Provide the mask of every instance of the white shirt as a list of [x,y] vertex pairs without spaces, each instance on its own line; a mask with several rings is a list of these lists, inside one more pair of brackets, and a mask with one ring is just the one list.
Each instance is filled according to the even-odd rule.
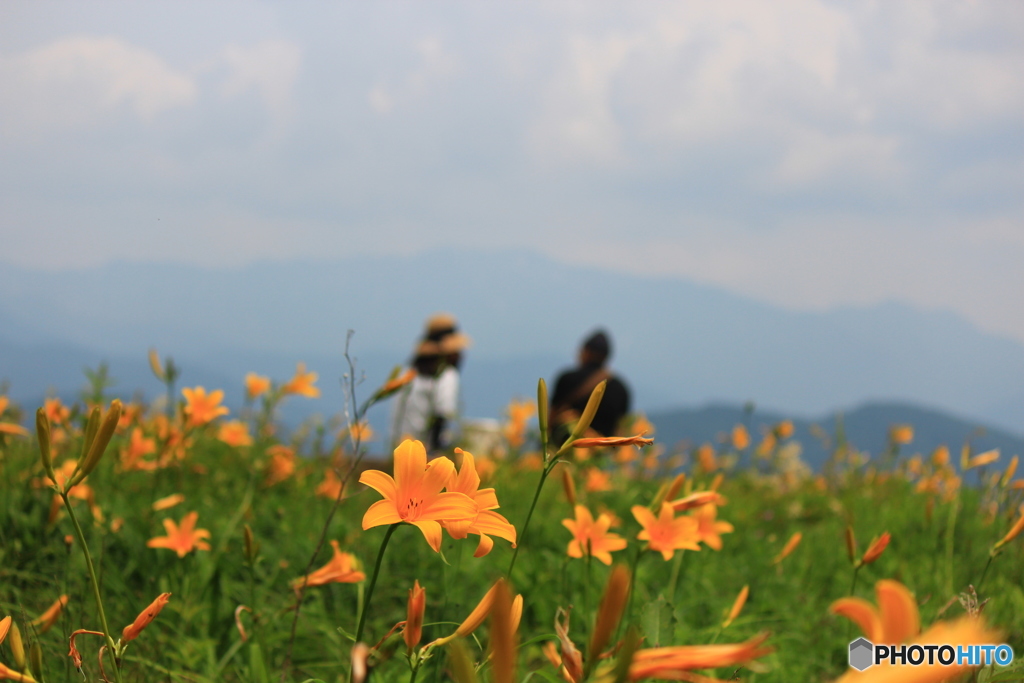
[[446,418],[447,422],[442,441],[449,442],[458,414],[459,392],[459,371],[454,367],[448,366],[436,377],[417,375],[396,398],[392,415],[391,438],[393,447],[407,436],[427,443],[431,421],[436,417]]

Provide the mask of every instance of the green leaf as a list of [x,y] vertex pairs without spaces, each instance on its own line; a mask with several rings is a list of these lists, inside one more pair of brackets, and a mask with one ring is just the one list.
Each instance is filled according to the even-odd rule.
[[651,647],[658,647],[668,643],[672,640],[673,630],[675,620],[672,607],[662,595],[655,600],[644,605],[640,621],[644,632]]

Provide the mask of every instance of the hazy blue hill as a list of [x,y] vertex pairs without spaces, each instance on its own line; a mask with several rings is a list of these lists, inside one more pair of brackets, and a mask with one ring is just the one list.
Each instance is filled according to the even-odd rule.
[[885,450],[889,428],[895,424],[911,424],[914,428],[914,441],[900,450],[904,454],[922,453],[929,454],[940,445],[947,445],[958,462],[961,447],[968,439],[977,452],[999,447],[1003,456],[999,466],[1004,467],[1012,455],[1024,455],[1024,439],[1019,435],[932,409],[900,403],[871,402],[847,411],[828,413],[813,419],[794,417],[777,412],[756,410],[748,415],[742,405],[714,405],[697,408],[653,412],[648,417],[657,428],[656,439],[670,448],[683,443],[698,445],[705,442],[718,443],[737,423],[747,424],[756,442],[769,427],[783,419],[791,419],[795,429],[794,438],[802,443],[804,460],[818,469],[828,456],[829,451],[819,438],[811,432],[811,425],[817,425],[834,440],[839,419],[841,419],[848,443],[876,457]]
[[[0,338],[40,349],[62,344],[88,349],[100,357],[144,360],[149,345],[187,361],[186,369],[208,369],[196,379],[240,384],[243,372],[253,370],[283,376],[303,359],[334,387],[342,371],[341,355],[348,329],[355,329],[354,349],[370,379],[407,357],[427,315],[436,310],[455,311],[475,343],[465,361],[466,413],[473,416],[494,415],[512,394],[533,395],[538,375],[549,379],[572,362],[578,340],[598,323],[612,330],[616,348],[613,364],[633,388],[637,407],[648,411],[676,406],[751,400],[805,416],[878,398],[920,404],[1024,432],[1024,344],[980,332],[962,318],[944,311],[924,311],[896,303],[823,312],[793,312],[681,279],[644,277],[562,264],[532,252],[441,251],[402,258],[362,257],[329,262],[265,263],[232,269],[206,269],[180,265],[116,263],[99,268],[62,272],[31,271],[0,264]],[[0,379],[14,375],[15,357],[0,357]],[[49,381],[29,373],[26,378],[36,392]],[[133,380],[114,368],[128,386]]]

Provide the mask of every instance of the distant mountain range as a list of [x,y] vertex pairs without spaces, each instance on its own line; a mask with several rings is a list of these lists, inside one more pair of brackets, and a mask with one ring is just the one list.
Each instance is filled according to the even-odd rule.
[[[454,312],[475,341],[464,366],[464,411],[471,416],[497,416],[511,396],[534,396],[538,376],[551,379],[560,368],[571,364],[580,339],[598,324],[611,330],[615,347],[613,366],[629,381],[638,409],[658,414],[680,407],[753,401],[783,416],[799,418],[830,413],[871,401],[918,405],[1019,434],[1024,433],[1024,344],[984,333],[953,313],[921,310],[897,303],[819,312],[793,312],[680,279],[635,276],[563,264],[531,252],[443,252],[400,258],[362,257],[330,262],[268,263],[214,270],[181,265],[116,263],[92,269],[50,272],[0,265],[0,380],[8,379],[10,394],[23,402],[36,400],[51,389],[66,396],[83,385],[82,368],[107,359],[123,393],[139,389],[152,397],[161,387],[149,373],[145,356],[150,345],[174,356],[184,368],[182,383],[224,387],[237,405],[244,373],[252,370],[286,380],[300,359],[320,373],[325,396],[318,401],[293,401],[290,415],[339,412],[343,406],[339,380],[345,369],[342,353],[348,329],[356,330],[351,347],[369,386],[381,380],[392,365],[405,361],[427,315],[440,309]],[[384,407],[373,418],[382,423]]]
[[[783,419],[792,419],[794,426],[793,439],[800,442],[802,459],[818,470],[829,456],[840,423],[848,443],[859,450],[877,456],[885,451],[890,427],[896,424],[910,424],[914,430],[913,442],[900,448],[902,456],[917,453],[929,455],[940,445],[948,446],[955,462],[959,460],[960,447],[969,442],[975,453],[999,448],[1002,456],[997,467],[1004,468],[1013,455],[1024,455],[1024,438],[1000,429],[985,426],[937,411],[900,403],[869,403],[845,412],[824,414],[815,419],[796,418],[780,413],[755,409],[750,414],[740,405],[713,405],[700,408],[653,412],[648,417],[656,428],[655,439],[670,449],[684,443],[694,446],[707,442],[718,445],[736,424],[745,424],[752,435],[752,448],[765,432]],[[820,436],[823,431],[830,442],[825,444]],[[812,425],[820,428],[818,435],[811,431]]]

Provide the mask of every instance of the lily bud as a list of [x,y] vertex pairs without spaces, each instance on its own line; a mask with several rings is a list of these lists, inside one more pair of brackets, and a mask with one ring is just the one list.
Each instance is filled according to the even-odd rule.
[[873,540],[869,547],[860,561],[860,565],[864,565],[872,563],[878,559],[889,543],[891,536],[889,532],[885,532],[880,536]]
[[151,369],[158,380],[165,381],[165,373],[156,350],[155,348],[150,348],[148,356]]
[[630,573],[626,568],[620,565],[616,565],[609,577],[607,585],[596,615],[594,628],[588,650],[587,659],[587,674],[592,665],[597,662],[601,654],[609,642],[622,617],[629,591]]
[[571,506],[575,507],[577,500],[575,482],[567,466],[563,465],[561,468],[562,480],[563,489],[567,500]]
[[15,664],[19,670],[24,670],[26,663],[26,653],[23,640],[16,622],[12,620],[7,642],[10,647]]
[[[549,406],[548,393],[546,383],[544,379],[540,378],[538,382],[537,396],[538,418],[539,430],[545,440],[548,432],[549,417],[548,416]],[[546,457],[547,454],[542,454]]]
[[749,585],[745,585],[741,590],[734,602],[730,611],[726,619],[723,623],[721,628],[724,630],[726,628],[738,617],[742,610],[749,595]]
[[50,426],[49,421],[43,408],[38,408],[36,415],[36,427],[39,444],[41,459],[45,472],[52,482],[56,483],[52,462],[50,443]]
[[851,564],[856,561],[857,553],[857,546],[853,528],[849,524],[846,528],[845,537],[846,547]]
[[407,605],[407,618],[403,636],[410,653],[419,643],[422,637],[422,627],[425,608],[425,591],[416,579],[413,588],[409,590],[409,595]]
[[144,610],[138,615],[132,624],[124,628],[122,634],[122,641],[126,643],[134,639],[157,617],[169,600],[171,593],[162,593]]
[[119,399],[114,399],[108,412],[98,430],[84,460],[80,462],[80,468],[78,472],[65,487],[65,492],[79,483],[94,470],[99,461],[102,457],[112,437],[120,419],[123,405]]

